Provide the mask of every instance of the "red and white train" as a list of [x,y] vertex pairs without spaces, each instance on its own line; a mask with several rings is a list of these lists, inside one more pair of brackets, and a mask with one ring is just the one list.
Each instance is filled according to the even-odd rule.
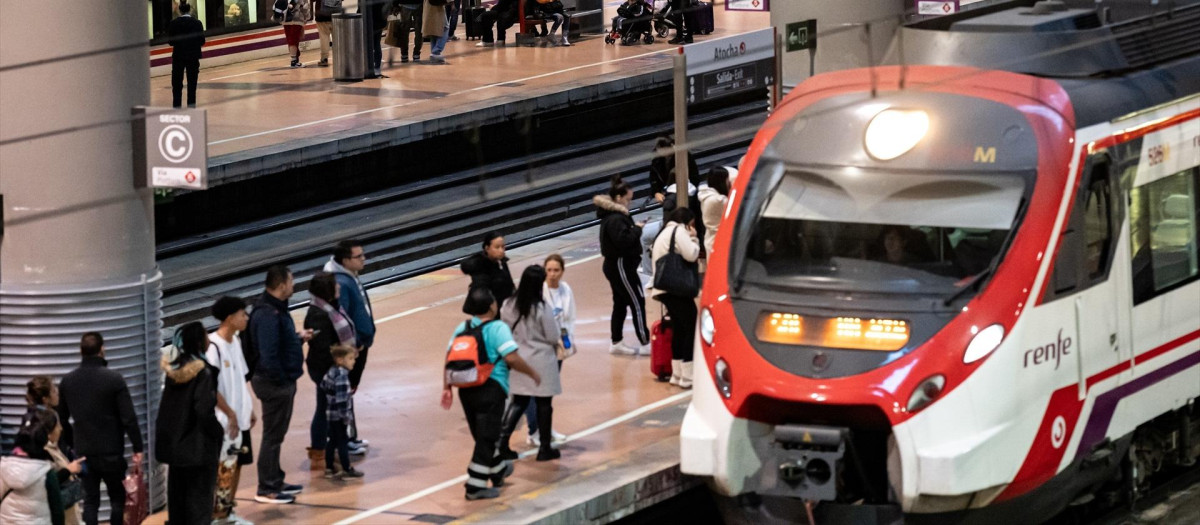
[[1102,494],[1143,491],[1147,476],[1164,466],[1193,464],[1200,456],[1200,76],[1200,2],[1177,1],[1171,10],[1147,15],[1148,2],[1071,0],[1067,7],[1011,1],[901,28],[905,65],[819,74],[798,86],[767,121],[745,159],[710,258],[700,305],[694,395],[681,431],[681,471],[705,478],[730,509],[751,521],[806,521],[805,501],[821,523],[909,522],[1034,523]]

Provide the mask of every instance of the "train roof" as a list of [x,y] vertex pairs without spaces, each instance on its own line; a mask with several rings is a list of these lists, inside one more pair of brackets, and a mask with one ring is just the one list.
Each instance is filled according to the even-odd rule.
[[1066,89],[1074,105],[1077,127],[1085,127],[1200,92],[1200,0],[1165,0],[1157,3],[1144,0],[1017,0],[992,2],[953,15],[917,20],[900,28],[883,63],[894,65],[951,65],[1010,71],[1054,79]]

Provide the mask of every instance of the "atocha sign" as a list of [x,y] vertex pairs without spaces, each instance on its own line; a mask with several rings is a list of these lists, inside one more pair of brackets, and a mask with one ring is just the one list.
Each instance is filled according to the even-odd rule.
[[687,63],[687,96],[689,104],[699,103],[747,91],[766,88],[773,82],[775,73],[775,35],[773,27],[756,31],[684,46],[684,52]]

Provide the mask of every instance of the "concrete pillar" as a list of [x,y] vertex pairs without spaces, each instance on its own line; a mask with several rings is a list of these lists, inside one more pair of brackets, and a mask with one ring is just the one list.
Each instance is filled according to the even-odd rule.
[[[105,335],[109,366],[125,375],[146,437],[153,434],[150,419],[162,390],[157,355],[161,339],[161,278],[155,263],[152,191],[133,189],[130,108],[150,101],[146,6],[107,2],[45,2],[32,9],[7,0],[0,5],[0,192],[3,196],[3,236],[0,240],[0,439],[9,444],[24,410],[24,384],[33,375],[46,374],[58,378],[78,365],[80,334],[95,330]],[[151,473],[152,494],[161,501],[161,483]]]

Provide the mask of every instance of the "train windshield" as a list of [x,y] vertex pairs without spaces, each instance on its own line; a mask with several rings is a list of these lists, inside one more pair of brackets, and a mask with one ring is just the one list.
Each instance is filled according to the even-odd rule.
[[765,286],[872,293],[958,296],[959,291],[981,279],[1000,257],[1022,206],[1026,181],[1019,175],[971,174],[956,175],[902,174],[871,172],[851,168],[829,173],[787,172],[758,209],[746,250],[741,281]]

